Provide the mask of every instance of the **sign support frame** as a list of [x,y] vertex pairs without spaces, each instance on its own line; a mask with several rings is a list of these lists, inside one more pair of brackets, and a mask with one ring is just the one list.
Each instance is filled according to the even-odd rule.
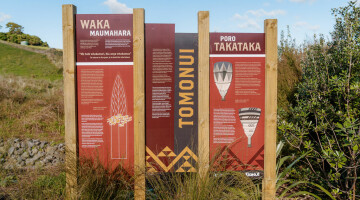
[[145,183],[145,47],[144,30],[145,12],[143,8],[134,8],[133,11],[133,50],[134,72],[133,76],[134,86],[134,159],[135,181],[134,196],[136,200],[145,200],[145,192],[146,188]]
[[209,102],[210,98],[209,91],[209,83],[210,85],[209,76],[209,38],[209,11],[199,11],[198,14],[198,139],[199,170],[199,176],[204,177],[209,169],[209,143],[210,145],[209,136],[209,120],[210,116],[209,111]]
[[77,199],[77,179],[78,157],[78,149],[77,126],[77,110],[76,87],[76,50],[75,27],[75,16],[77,11],[76,6],[71,4],[67,4],[62,6],[62,19],[63,41],[63,62],[64,70],[63,74],[64,78],[64,95],[65,129],[65,145],[66,149],[65,162],[66,170],[72,172],[66,174],[66,199]]
[[277,19],[267,19],[264,21],[265,43],[265,110],[265,124],[264,147],[264,167],[263,192],[262,199],[266,200],[275,199],[276,191],[276,142],[277,120],[277,67],[278,63],[277,50]]
[[[75,27],[75,16],[77,12],[76,6],[70,4],[62,5],[63,52],[64,74],[64,98],[65,120],[66,169],[74,173],[67,173],[66,180],[66,199],[77,199],[78,142],[76,82],[76,50]],[[276,189],[276,140],[277,118],[277,25],[277,19],[267,19],[264,21],[265,43],[265,113],[264,166],[263,193],[262,198],[266,200],[271,199],[275,199]],[[134,63],[133,67],[134,95],[134,168],[136,177],[135,182],[135,200],[145,200],[145,99],[145,37],[144,39],[145,11],[141,8],[137,8],[133,10],[133,59]],[[198,11],[198,97],[198,132],[199,176],[204,177],[209,169],[210,158],[209,157],[209,120],[210,116],[209,107],[209,43],[209,11]]]
[[[76,49],[75,24],[76,6],[69,4],[63,4],[62,9],[63,48],[64,78],[64,99],[65,121],[65,133],[66,159],[65,163],[67,171],[71,171],[66,176],[66,199],[77,199],[77,179],[78,157],[77,103],[76,86]],[[134,155],[134,169],[137,177],[135,181],[135,199],[145,199],[145,100],[144,57],[144,9],[140,8],[136,8],[133,12],[133,38],[134,82]]]

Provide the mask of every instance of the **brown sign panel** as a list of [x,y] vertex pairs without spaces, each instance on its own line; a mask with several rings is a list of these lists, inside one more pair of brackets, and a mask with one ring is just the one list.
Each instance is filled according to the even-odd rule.
[[265,35],[261,33],[212,33],[210,35],[210,155],[210,159],[214,159],[215,167],[219,170],[249,171],[245,174],[254,177],[260,177],[264,168],[264,139],[265,95]]
[[78,108],[78,121],[79,157],[86,157],[100,160],[103,164],[115,167],[120,163],[125,167],[131,167],[133,164],[134,151],[133,146],[134,141],[133,106],[133,84],[132,15],[76,15],[77,63],[77,86]]
[[198,90],[197,86],[198,78],[198,34],[194,33],[176,33],[175,36],[175,100],[174,109],[175,107],[174,132],[175,154],[181,157],[175,166],[175,171],[180,172],[188,172],[195,171],[196,161],[197,163],[198,141],[198,128],[197,124],[198,116]]

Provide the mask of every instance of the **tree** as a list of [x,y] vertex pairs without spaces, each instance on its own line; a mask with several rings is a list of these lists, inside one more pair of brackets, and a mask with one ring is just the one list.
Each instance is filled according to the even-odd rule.
[[6,24],[6,28],[10,29],[9,30],[9,32],[7,33],[12,34],[22,34],[23,32],[24,27],[23,27],[20,25],[13,22],[9,22]]
[[318,183],[328,188],[337,199],[360,199],[360,185],[357,179],[360,172],[360,91],[360,8],[356,6],[356,2],[350,2],[347,6],[332,10],[336,20],[331,42],[326,43],[323,37],[315,38],[314,44],[309,45],[306,49],[306,54],[302,64],[303,76],[296,93],[294,105],[290,108],[290,112],[279,121],[279,131],[299,156],[304,152],[312,151],[304,157],[306,168],[300,169],[310,181]]

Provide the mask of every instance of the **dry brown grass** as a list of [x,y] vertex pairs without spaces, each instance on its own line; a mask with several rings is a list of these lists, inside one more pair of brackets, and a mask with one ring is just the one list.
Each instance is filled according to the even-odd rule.
[[0,138],[32,138],[56,141],[63,141],[64,131],[64,113],[62,81],[50,81],[8,76],[0,76]]

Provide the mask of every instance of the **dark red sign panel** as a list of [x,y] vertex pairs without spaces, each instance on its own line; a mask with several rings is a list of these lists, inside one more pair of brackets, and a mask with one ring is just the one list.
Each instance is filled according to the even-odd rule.
[[105,165],[110,164],[114,167],[120,163],[126,167],[133,166],[134,155],[133,148],[134,138],[133,109],[133,84],[132,15],[76,15],[77,63],[77,91],[78,103],[79,155],[100,160]]
[[133,42],[132,35],[133,30],[132,21],[132,14],[111,14],[107,15],[103,14],[78,14],[76,17],[76,32],[77,54],[77,62],[133,62],[133,55],[132,46]]
[[168,171],[169,160],[174,154],[174,110],[173,106],[174,102],[174,68],[175,24],[146,24],[145,27],[146,49],[146,148],[148,171]]
[[210,154],[210,158],[215,160],[215,165],[219,170],[250,171],[245,175],[257,177],[261,176],[264,165],[264,139],[265,95],[265,35],[261,33],[253,33],[249,34],[241,33],[211,33],[210,36]]

